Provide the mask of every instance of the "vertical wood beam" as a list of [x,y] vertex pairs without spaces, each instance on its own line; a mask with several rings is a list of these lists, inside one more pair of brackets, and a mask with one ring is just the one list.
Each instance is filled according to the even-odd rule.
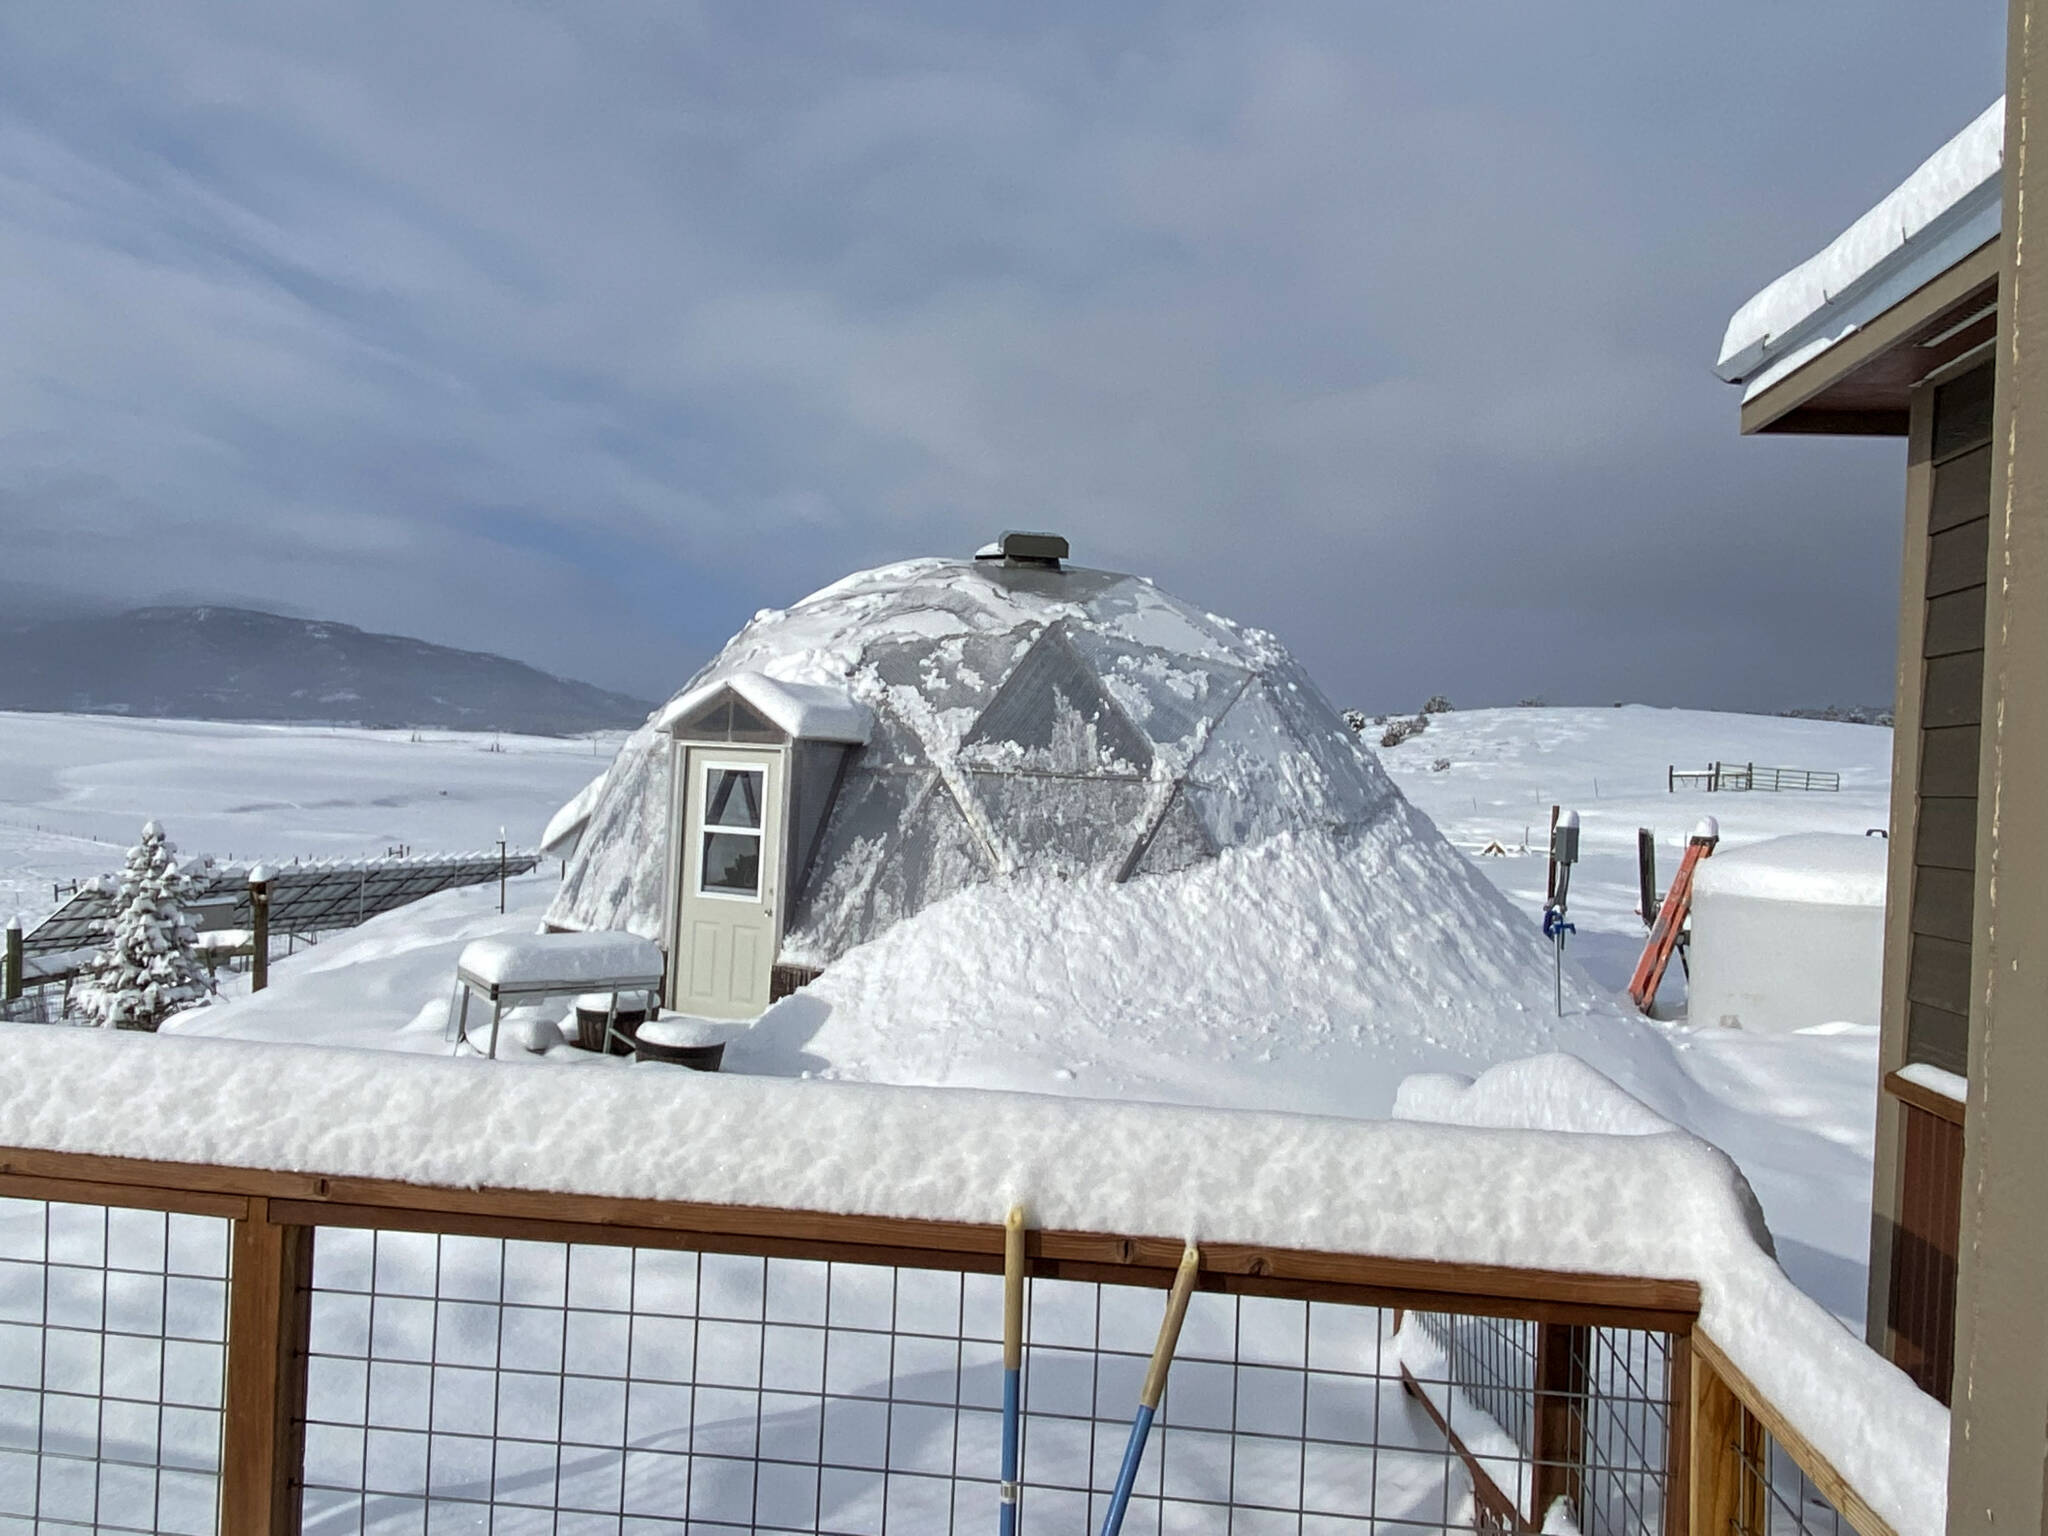
[[[1909,1004],[1907,999],[1921,767],[1928,538],[1932,499],[1933,387],[1925,384],[1913,389],[1910,399],[1903,545],[1901,563],[1887,851],[1887,882],[1882,959],[1880,1078],[1905,1066]],[[1877,1096],[1865,1334],[1870,1347],[1891,1358],[1892,1247],[1900,1200],[1902,1122],[1896,1100],[1882,1092]]]
[[0,959],[0,1001],[14,1001],[22,995],[24,980],[24,959],[23,928],[19,916],[9,918],[4,933],[4,959]]
[[252,949],[251,990],[255,992],[265,990],[268,982],[270,930],[270,884],[264,867],[259,865],[252,873],[249,885],[251,895]]
[[299,1531],[313,1229],[272,1223],[266,1199],[251,1199],[247,1218],[234,1222],[231,1270],[219,1530],[222,1536],[296,1536]]
[[1690,1536],[1762,1536],[1742,1526],[1744,1472],[1741,1454],[1745,1416],[1735,1393],[1696,1352],[1691,1358],[1690,1463],[1687,1476]]
[[2048,483],[2048,231],[2037,241],[2032,224],[2048,195],[2048,170],[2033,167],[2048,132],[2048,0],[2010,0],[2007,39],[2001,269],[1976,862],[1975,929],[1947,1531],[2025,1536],[2048,1528],[2048,1310],[2041,1305],[2041,1277],[2048,1253],[2048,1037],[2048,793]]
[[1583,1524],[1582,1510],[1586,1399],[1591,1330],[1578,1326],[1544,1323],[1537,1327],[1535,1368],[1535,1394],[1532,1424],[1533,1483],[1531,1507],[1527,1513],[1533,1528],[1542,1529],[1551,1506],[1560,1498],[1567,1500],[1574,1521]]
[[1694,1354],[1689,1334],[1671,1334],[1666,1369],[1667,1416],[1665,1458],[1665,1498],[1662,1536],[1689,1536],[1691,1525],[1692,1422]]

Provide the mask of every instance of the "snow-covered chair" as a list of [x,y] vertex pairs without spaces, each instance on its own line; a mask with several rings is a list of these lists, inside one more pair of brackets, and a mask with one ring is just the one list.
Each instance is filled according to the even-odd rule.
[[471,994],[481,994],[493,1005],[488,1056],[495,1057],[501,1020],[507,1007],[553,997],[594,993],[609,993],[612,1008],[606,1024],[606,1046],[610,1046],[621,993],[659,993],[664,971],[663,957],[655,943],[627,932],[604,930],[479,939],[465,946],[458,959],[449,1030],[457,1052],[468,1041],[467,1016]]

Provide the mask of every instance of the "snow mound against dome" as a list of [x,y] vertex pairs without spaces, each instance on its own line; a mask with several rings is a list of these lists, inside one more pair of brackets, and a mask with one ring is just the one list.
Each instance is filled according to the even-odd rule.
[[1684,1091],[1668,1043],[1654,1026],[1626,1013],[1568,963],[1563,1018],[1556,1015],[1550,950],[1534,918],[1517,911],[1403,799],[1357,834],[1285,833],[1173,873],[1122,883],[1028,875],[960,891],[844,956],[813,983],[777,1004],[726,1053],[728,1071],[1009,1090],[1376,1118],[1390,1114],[1401,1079],[1416,1072],[1475,1074],[1501,1058],[1560,1051],[1583,1057],[1646,1098],[1666,1103]]
[[[873,716],[869,740],[849,758],[825,823],[795,876],[780,958],[820,967],[936,902],[980,884],[1024,876],[1095,877],[1114,883],[1182,870],[1284,833],[1357,834],[1400,797],[1295,660],[1269,635],[1199,611],[1138,578],[1107,572],[928,558],[855,574],[784,610],[760,612],[677,697],[682,700],[727,680],[835,690]],[[616,928],[662,936],[671,798],[670,706],[627,740],[605,781],[548,920],[565,928]]]

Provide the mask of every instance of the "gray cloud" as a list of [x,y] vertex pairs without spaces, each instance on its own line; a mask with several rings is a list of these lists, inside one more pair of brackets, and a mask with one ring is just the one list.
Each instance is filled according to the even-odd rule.
[[1336,697],[1397,708],[1439,689],[1475,703],[1529,694],[1763,706],[1887,696],[1902,456],[1893,444],[1739,441],[1733,395],[1707,372],[1725,317],[1750,291],[1827,240],[1998,91],[2001,5],[1876,3],[1421,7],[529,6],[433,5],[22,8],[0,14],[0,521],[11,579],[104,600],[212,593],[498,650],[612,685],[661,692],[756,607],[788,601],[849,568],[916,552],[964,552],[1002,525],[1060,527],[1088,562],[1135,570],[1289,640]]

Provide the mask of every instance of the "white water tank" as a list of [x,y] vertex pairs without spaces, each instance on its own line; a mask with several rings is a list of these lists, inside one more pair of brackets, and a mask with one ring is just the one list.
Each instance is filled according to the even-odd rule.
[[1717,851],[1698,865],[1694,885],[1688,1014],[1691,1021],[1780,1034],[1832,1022],[1879,1024],[1888,844],[1882,838],[1810,832]]

